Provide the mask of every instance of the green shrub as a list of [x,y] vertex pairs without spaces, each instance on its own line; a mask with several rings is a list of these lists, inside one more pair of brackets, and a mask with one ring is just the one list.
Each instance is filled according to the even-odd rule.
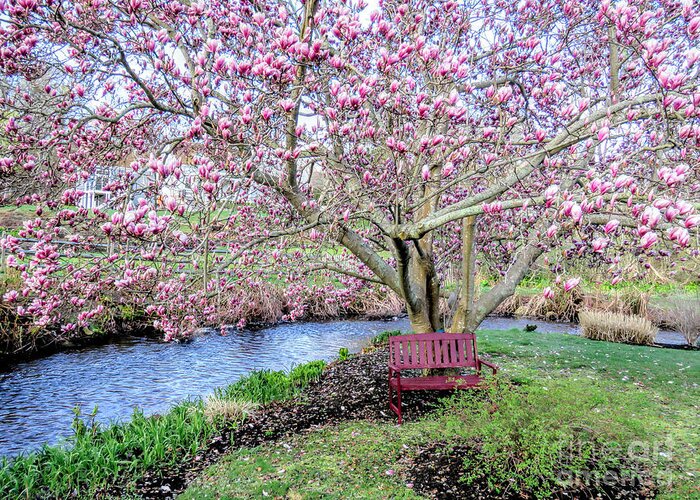
[[[629,422],[614,422],[615,403],[602,387],[592,387],[584,382],[564,379],[547,381],[545,387],[539,383],[515,387],[500,384],[483,393],[469,391],[455,396],[445,409],[448,414],[447,427],[461,435],[473,451],[465,457],[463,481],[469,484],[486,482],[492,491],[501,493],[507,489],[541,498],[551,497],[564,479],[583,478],[601,479],[609,470],[621,470],[626,465],[621,462],[626,453],[621,444],[639,437],[630,431]],[[598,409],[595,418],[590,418],[591,407]]]

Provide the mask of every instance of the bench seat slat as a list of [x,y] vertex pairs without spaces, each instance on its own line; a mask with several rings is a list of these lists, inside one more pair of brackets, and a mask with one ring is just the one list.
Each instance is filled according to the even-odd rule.
[[391,379],[390,383],[392,387],[396,387],[400,384],[401,390],[447,390],[465,388],[472,388],[478,386],[483,383],[485,379],[477,375],[467,375],[463,376],[441,376],[419,377],[404,377],[400,379],[400,383],[397,379]]

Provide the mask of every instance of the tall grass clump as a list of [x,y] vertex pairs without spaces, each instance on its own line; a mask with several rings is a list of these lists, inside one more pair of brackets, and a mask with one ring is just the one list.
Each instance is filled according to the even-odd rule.
[[274,400],[290,398],[297,394],[307,385],[320,377],[325,364],[322,360],[295,366],[290,372],[278,371],[256,371],[228,387],[215,391],[215,395],[204,401],[199,399],[178,404],[163,415],[146,416],[142,410],[136,409],[130,421],[123,423],[101,424],[95,421],[97,410],[83,416],[77,408],[73,426],[73,436],[61,446],[45,446],[39,450],[12,458],[0,458],[0,498],[61,498],[76,497],[92,498],[115,484],[132,484],[147,471],[183,462],[195,456],[222,427],[235,425],[257,406]]
[[9,459],[3,458],[0,464],[0,498],[36,498],[53,497],[64,498],[81,494],[87,496],[124,478],[135,477],[150,467],[172,464],[187,457],[192,457],[214,431],[213,426],[203,415],[201,402],[185,402],[173,407],[166,415],[147,417],[137,408],[129,422],[121,424],[102,425],[96,422],[84,423],[78,410],[74,420],[72,437],[64,446],[45,446],[38,451]]
[[318,360],[294,367],[289,373],[284,371],[262,370],[251,372],[248,376],[225,388],[215,391],[215,396],[223,399],[248,401],[259,404],[265,404],[275,400],[281,400],[290,398],[296,395],[307,385],[311,382],[319,379],[325,366],[325,361]]
[[396,316],[404,312],[404,305],[400,298],[395,294],[380,287],[371,287],[364,290],[362,294],[357,294],[353,301],[349,306],[347,312],[354,315],[360,315],[372,318],[383,318],[392,316]]
[[496,315],[526,317],[531,318],[541,318],[552,321],[560,321],[571,322],[575,320],[578,311],[583,300],[583,295],[575,289],[569,293],[560,292],[556,294],[553,299],[547,299],[541,294],[530,295],[518,294],[514,294],[501,303],[493,313]]
[[589,310],[579,311],[579,320],[583,336],[590,339],[641,345],[652,345],[659,330],[650,321],[645,318],[617,313]]
[[680,298],[674,298],[669,308],[671,320],[671,325],[683,335],[688,345],[695,346],[700,338],[700,299]]
[[205,416],[210,423],[227,423],[242,421],[253,411],[257,408],[257,404],[249,401],[241,400],[224,399],[215,395],[211,395],[205,399],[203,411]]
[[402,335],[402,332],[398,330],[394,330],[390,331],[386,331],[382,332],[377,335],[370,341],[373,346],[379,346],[388,343],[390,337],[400,335]]
[[635,288],[626,288],[620,291],[614,291],[602,292],[596,289],[595,293],[588,294],[583,297],[583,309],[602,311],[642,317],[649,319],[649,307],[651,296],[649,292],[642,291]]

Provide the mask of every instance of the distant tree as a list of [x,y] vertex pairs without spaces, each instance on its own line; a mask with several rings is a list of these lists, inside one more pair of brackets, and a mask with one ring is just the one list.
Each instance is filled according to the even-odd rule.
[[[433,331],[444,327],[439,305],[445,267],[461,265],[462,281],[448,330],[472,330],[509,295],[537,261],[564,277],[566,262],[586,253],[608,260],[613,283],[621,278],[620,255],[682,250],[697,252],[699,184],[700,94],[698,90],[700,13],[696,2],[637,0],[623,1],[383,1],[375,11],[361,0],[348,2],[218,1],[71,1],[8,0],[2,5],[0,67],[5,74],[30,78],[48,66],[57,74],[44,90],[55,108],[41,131],[31,126],[42,113],[36,100],[16,94],[2,105],[20,115],[4,127],[12,147],[3,162],[64,183],[63,205],[76,201],[75,184],[98,164],[134,155],[133,172],[154,171],[153,191],[168,177],[182,173],[174,158],[186,154],[199,159],[198,183],[211,210],[224,198],[244,200],[250,205],[216,231],[216,245],[228,245],[232,257],[218,263],[222,271],[235,262],[297,265],[297,269],[323,269],[385,285],[403,300],[415,331]],[[110,239],[153,237],[153,228],[174,231],[183,216],[175,199],[165,202],[172,215],[158,215],[147,202],[134,212],[125,205],[101,228]],[[477,297],[474,280],[477,265],[487,266],[501,277],[493,288]],[[187,293],[163,280],[159,296],[186,309]],[[211,232],[200,229],[186,236],[196,248],[209,249]],[[176,270],[175,254],[158,250],[163,266]],[[116,278],[101,268],[96,289]],[[26,293],[55,295],[49,284]],[[299,252],[301,235],[317,250]],[[578,284],[574,276],[560,283],[567,291]],[[45,160],[37,151],[55,151],[56,161]],[[159,315],[178,315],[178,308],[163,307]],[[23,272],[45,268],[38,259]],[[552,248],[560,252],[557,259],[546,258]]]

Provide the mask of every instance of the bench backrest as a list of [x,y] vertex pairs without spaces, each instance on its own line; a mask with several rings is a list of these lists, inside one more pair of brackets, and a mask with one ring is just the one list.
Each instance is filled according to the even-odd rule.
[[390,337],[390,364],[401,369],[409,369],[467,367],[477,368],[477,360],[476,339],[474,334],[458,333],[429,333],[427,334],[416,334],[402,335]]

